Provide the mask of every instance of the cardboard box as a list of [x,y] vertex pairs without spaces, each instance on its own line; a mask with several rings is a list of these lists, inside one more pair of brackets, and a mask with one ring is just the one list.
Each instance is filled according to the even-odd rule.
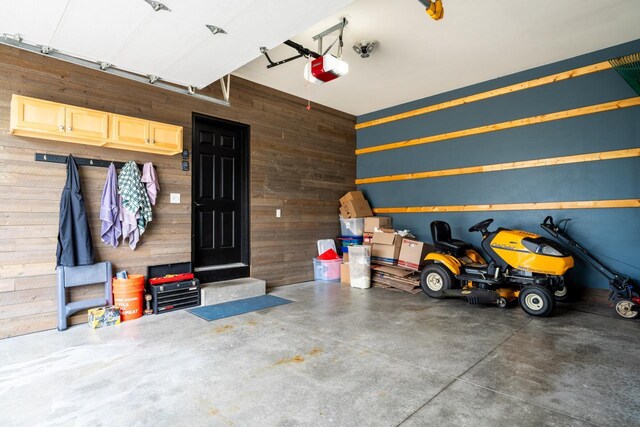
[[376,266],[371,268],[376,272],[381,272],[389,274],[396,277],[403,278],[413,275],[414,273],[403,268],[384,266]]
[[402,243],[402,237],[394,232],[386,232],[380,231],[382,232],[377,232],[373,233],[372,239],[372,243],[375,244],[391,245],[395,245],[399,247]]
[[381,229],[386,227],[387,229],[392,228],[392,217],[374,216],[371,217],[366,217],[364,223],[364,233],[373,233],[375,228]]
[[397,234],[389,232],[374,232],[372,239],[372,249],[371,258],[373,263],[388,265],[396,265],[398,260],[403,238]]
[[350,283],[350,270],[349,265],[348,263],[345,263],[341,264],[341,283],[351,284]]
[[347,193],[344,196],[339,199],[341,205],[345,205],[347,202],[355,200],[366,200],[364,197],[363,193],[360,191],[351,191]]
[[364,200],[351,200],[342,205],[340,209],[340,212],[343,218],[349,219],[354,218],[362,218],[374,215],[373,214],[368,201]]
[[404,238],[402,241],[401,248],[397,264],[399,266],[408,268],[414,270],[419,270],[423,267],[425,262],[424,259],[427,254],[434,251],[433,246],[420,241]]
[[94,308],[88,310],[88,323],[90,327],[96,329],[105,326],[109,326],[116,325],[120,324],[120,307],[113,305],[115,306],[110,306]]
[[375,244],[375,242],[372,246],[372,254],[371,259],[373,263],[381,264],[386,265],[396,265],[397,263],[400,250],[400,247],[395,245],[391,245]]

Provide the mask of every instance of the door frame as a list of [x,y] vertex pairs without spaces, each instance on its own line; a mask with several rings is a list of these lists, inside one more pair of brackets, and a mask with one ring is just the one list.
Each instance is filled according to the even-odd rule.
[[194,205],[196,199],[195,168],[192,167],[191,179],[191,262],[194,267],[195,276],[203,283],[227,280],[246,277],[250,277],[250,156],[250,125],[207,115],[200,113],[192,112],[192,143],[191,147],[192,165],[195,161],[194,149],[196,138],[196,120],[206,120],[215,125],[236,127],[240,133],[240,141],[242,146],[240,162],[242,179],[241,188],[241,262],[244,266],[228,268],[217,268],[195,272],[195,236],[196,212]]

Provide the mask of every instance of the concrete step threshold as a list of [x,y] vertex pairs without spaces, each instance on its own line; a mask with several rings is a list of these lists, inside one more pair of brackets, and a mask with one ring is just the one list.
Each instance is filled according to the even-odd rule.
[[259,296],[266,295],[266,281],[254,278],[240,278],[231,280],[205,283],[201,285],[201,305],[205,306]]
[[200,267],[196,267],[193,272],[199,272],[217,270],[234,268],[247,266],[247,264],[241,263],[233,263],[229,264],[225,264],[212,266]]

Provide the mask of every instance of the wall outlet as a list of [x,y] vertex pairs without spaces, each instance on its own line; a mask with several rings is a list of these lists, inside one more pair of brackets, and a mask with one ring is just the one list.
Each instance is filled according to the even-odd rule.
[[179,204],[180,202],[180,193],[170,193],[170,203],[175,204]]
[[281,216],[281,209],[276,209],[276,218],[280,218]]

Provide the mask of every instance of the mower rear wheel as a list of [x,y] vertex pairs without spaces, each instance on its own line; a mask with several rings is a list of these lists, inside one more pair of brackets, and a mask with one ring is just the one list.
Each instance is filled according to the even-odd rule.
[[519,302],[522,309],[528,314],[533,316],[542,317],[548,316],[555,309],[555,300],[551,291],[543,286],[533,284],[524,287],[521,291],[519,297]]
[[563,284],[561,288],[557,289],[554,293],[554,297],[557,302],[563,302],[568,301],[571,297],[567,283]]
[[617,314],[622,317],[628,319],[635,319],[640,315],[640,311],[633,311],[632,308],[634,304],[632,301],[627,300],[623,300],[616,303],[615,307]]
[[425,294],[432,298],[444,298],[443,290],[449,289],[453,288],[455,279],[454,275],[449,270],[442,266],[437,264],[430,264],[425,267],[422,272],[420,281],[421,287]]

